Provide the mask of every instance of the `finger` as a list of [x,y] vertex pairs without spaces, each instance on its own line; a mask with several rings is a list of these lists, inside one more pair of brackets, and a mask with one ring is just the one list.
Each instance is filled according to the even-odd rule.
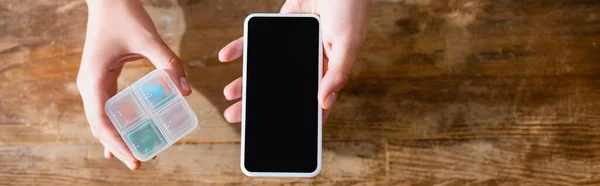
[[323,109],[330,109],[336,101],[338,92],[346,85],[349,80],[349,72],[340,72],[338,69],[334,70],[330,69],[325,75],[321,82],[321,85],[319,91],[319,95],[318,99]]
[[224,88],[224,95],[227,100],[233,100],[238,99],[242,97],[242,88],[243,80],[241,76],[240,78],[238,78],[229,84]]
[[112,158],[113,156],[113,154],[106,148],[104,148],[104,157],[108,159]]
[[323,113],[322,123],[325,123],[328,118],[331,111],[331,109],[325,109],[324,108]]
[[225,119],[230,123],[237,123],[241,122],[242,108],[242,103],[243,102],[239,101],[238,102],[232,105],[228,108],[225,110],[224,115]]
[[113,127],[111,129],[104,127],[99,127],[98,130],[99,134],[98,135],[101,142],[114,156],[125,164],[128,168],[132,170],[136,170],[140,168],[140,163],[133,155],[123,140]]
[[[112,154],[119,160],[123,163],[131,170],[136,170],[140,168],[141,164],[138,160],[133,157],[133,155],[130,156],[126,154],[128,153],[123,153],[114,149],[118,149],[113,147],[112,146],[112,145],[101,139],[100,141],[109,152],[110,150]],[[127,152],[130,152],[128,149]]]
[[316,1],[307,1],[291,0],[287,0],[282,7],[280,11],[280,13],[308,13],[317,12],[317,11],[312,9],[312,7],[316,7],[314,3],[316,3]]
[[159,38],[149,42],[144,48],[141,53],[141,54],[145,56],[159,69],[165,70],[170,76],[177,86],[180,91],[182,95],[186,96],[191,94],[191,90],[190,85],[186,76],[182,62],[176,54],[172,52],[168,46]]
[[[98,75],[98,77],[89,77],[78,79],[78,83],[86,112],[86,116],[90,124],[90,126],[95,137],[99,139],[108,150],[127,165],[132,170],[139,168],[139,163],[137,160],[129,150],[124,142],[106,115],[104,109],[104,105],[111,95],[107,90],[111,88],[105,86],[111,86],[105,82],[112,81],[104,77],[111,76],[109,72],[109,75],[103,74]],[[80,76],[85,77],[85,75]]]
[[229,62],[234,60],[242,56],[243,54],[243,46],[244,38],[242,37],[231,42],[220,50],[218,55],[221,62]]
[[337,93],[346,85],[349,80],[351,71],[356,58],[356,50],[350,49],[349,45],[343,43],[341,44],[337,44],[332,47],[332,51],[327,64],[327,71],[322,79],[321,84],[319,90],[318,98],[319,102],[324,109],[328,109],[331,108],[337,96]]

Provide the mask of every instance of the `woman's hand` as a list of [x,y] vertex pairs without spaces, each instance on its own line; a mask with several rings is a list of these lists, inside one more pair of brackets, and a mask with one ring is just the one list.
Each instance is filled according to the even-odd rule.
[[166,45],[159,36],[151,19],[138,0],[88,0],[87,3],[89,12],[86,39],[80,68],[77,79],[77,85],[83,100],[85,112],[93,134],[105,147],[104,157],[110,158],[114,155],[132,170],[140,168],[140,163],[133,155],[105,113],[104,108],[106,101],[117,93],[117,79],[124,63],[146,57],[159,69],[167,71],[183,95],[189,95],[191,91],[180,60]]
[[[360,49],[366,38],[367,28],[367,19],[369,0],[287,0],[281,9],[281,13],[310,13],[320,15],[321,22],[324,52],[324,76],[319,87],[318,100],[323,109],[325,109],[323,119],[325,121],[336,99],[337,94],[348,82],[352,68]],[[219,53],[219,59],[223,62],[227,62],[232,61],[242,56],[243,52],[243,38],[240,38],[226,45]],[[242,78],[240,77],[225,87],[224,92],[226,99],[233,100],[241,98],[242,94]],[[224,115],[227,121],[234,123],[241,121],[241,101],[239,101],[226,109]]]

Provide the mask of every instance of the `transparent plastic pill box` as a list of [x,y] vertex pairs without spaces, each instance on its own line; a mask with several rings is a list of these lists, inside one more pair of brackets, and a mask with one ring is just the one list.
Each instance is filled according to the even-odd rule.
[[189,106],[167,73],[162,70],[154,70],[107,101],[105,107],[105,111],[113,124],[133,154],[138,160],[143,161],[149,160],[168,147],[191,132],[197,127],[198,119]]

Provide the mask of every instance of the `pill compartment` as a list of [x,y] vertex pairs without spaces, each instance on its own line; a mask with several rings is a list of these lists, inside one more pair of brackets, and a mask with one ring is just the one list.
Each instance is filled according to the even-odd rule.
[[147,157],[152,158],[152,153],[162,148],[167,145],[167,141],[158,128],[155,122],[151,119],[146,119],[140,123],[135,126],[131,131],[126,134],[126,139],[133,147],[132,151],[135,155],[136,153],[141,157]]
[[187,103],[167,73],[161,70],[154,70],[142,78],[107,101],[105,105],[105,111],[111,121],[135,157],[141,161],[147,161],[179,140],[194,130],[197,126],[198,121],[196,116]]
[[122,129],[127,127],[132,124],[139,121],[141,119],[146,116],[146,112],[144,108],[143,108],[141,104],[135,96],[131,89],[127,88],[112,98],[113,100],[112,104],[108,104],[107,109],[108,110],[107,114],[113,122],[118,129]]
[[184,99],[178,99],[167,105],[160,111],[156,115],[157,120],[159,120],[169,137],[176,138],[194,128],[194,123],[197,123],[197,118],[192,115],[194,115],[186,104]]
[[175,86],[171,87],[169,83],[170,79],[169,77],[159,76],[148,76],[143,78],[142,78],[140,83],[136,83],[137,92],[138,92],[144,102],[152,109],[158,109],[166,104],[176,96],[176,91],[178,91]]

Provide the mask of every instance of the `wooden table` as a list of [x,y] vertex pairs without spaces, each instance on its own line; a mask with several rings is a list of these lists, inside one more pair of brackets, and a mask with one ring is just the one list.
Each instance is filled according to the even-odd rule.
[[[281,0],[234,1],[230,0],[161,0],[143,1],[166,42],[184,61],[194,92],[187,100],[199,118],[199,127],[190,135],[159,155],[157,159],[143,164],[141,170],[132,172],[115,159],[103,159],[103,147],[93,138],[86,120],[75,81],[85,36],[87,9],[83,1],[59,0],[48,1],[28,0],[1,0],[0,5],[0,185],[202,185],[206,184],[249,185],[278,185],[284,183],[330,185],[508,185],[519,184],[552,185],[579,184],[600,185],[600,1],[586,0],[372,0],[368,39],[355,66],[350,83],[341,93],[329,120],[324,126],[323,169],[318,177],[311,179],[246,178],[239,169],[240,124],[227,124],[222,116],[223,110],[231,103],[222,97],[222,89],[227,83],[241,75],[241,61],[221,65],[217,59],[217,51],[231,40],[241,36],[244,17],[253,12],[276,12],[282,4]],[[124,88],[154,68],[148,61],[127,63],[119,82]]]

